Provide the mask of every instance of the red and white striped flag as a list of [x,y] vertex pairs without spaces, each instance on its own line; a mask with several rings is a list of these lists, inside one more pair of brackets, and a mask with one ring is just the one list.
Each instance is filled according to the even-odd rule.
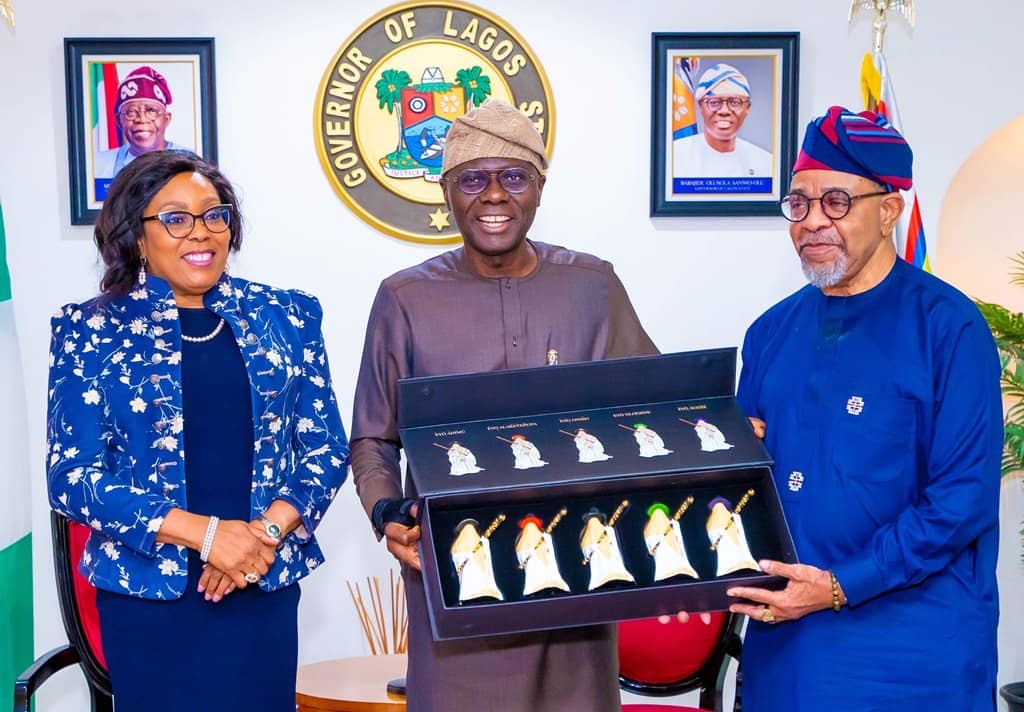
[[118,81],[116,63],[89,62],[90,123],[92,134],[94,151],[98,152],[118,147],[122,143],[114,111],[117,95]]

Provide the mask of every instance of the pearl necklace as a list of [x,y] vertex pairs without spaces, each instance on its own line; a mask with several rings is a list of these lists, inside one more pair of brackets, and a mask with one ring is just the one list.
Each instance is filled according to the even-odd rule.
[[182,340],[191,343],[202,343],[210,341],[218,335],[225,325],[225,321],[222,317],[213,331],[206,335],[197,337],[190,336],[182,334]]

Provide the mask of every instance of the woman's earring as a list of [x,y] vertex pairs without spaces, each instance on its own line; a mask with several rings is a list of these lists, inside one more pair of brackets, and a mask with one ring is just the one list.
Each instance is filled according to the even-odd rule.
[[142,256],[140,262],[140,267],[139,271],[138,280],[139,284],[143,286],[146,284],[146,268],[147,260],[145,256]]

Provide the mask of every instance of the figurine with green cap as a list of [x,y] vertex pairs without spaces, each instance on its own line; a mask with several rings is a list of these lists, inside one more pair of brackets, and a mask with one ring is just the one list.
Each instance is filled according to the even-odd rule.
[[675,516],[670,516],[670,511],[667,505],[659,501],[652,503],[647,510],[648,519],[643,531],[646,546],[655,563],[654,581],[660,581],[676,576],[687,576],[693,578],[700,577],[689,561],[682,537],[679,519],[693,500],[691,496],[680,507]]
[[673,452],[665,448],[665,443],[658,433],[642,422],[634,423],[633,434],[639,448],[639,456],[649,458],[671,454]]

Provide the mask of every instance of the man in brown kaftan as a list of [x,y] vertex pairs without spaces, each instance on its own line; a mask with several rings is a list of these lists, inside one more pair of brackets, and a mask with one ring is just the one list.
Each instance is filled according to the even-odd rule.
[[526,236],[541,198],[547,164],[543,141],[527,118],[504,102],[490,101],[457,120],[449,132],[444,157],[442,189],[463,237],[464,246],[387,277],[380,286],[370,315],[355,400],[351,448],[354,477],[360,498],[378,536],[386,537],[388,550],[402,562],[409,612],[408,708],[410,712],[613,712],[620,709],[615,628],[609,625],[450,641],[432,640],[417,548],[420,531],[413,523],[415,490],[410,480],[403,493],[396,411],[396,383],[399,378],[544,366],[554,349],[560,364],[657,353],[610,264],[593,256],[530,240]]

